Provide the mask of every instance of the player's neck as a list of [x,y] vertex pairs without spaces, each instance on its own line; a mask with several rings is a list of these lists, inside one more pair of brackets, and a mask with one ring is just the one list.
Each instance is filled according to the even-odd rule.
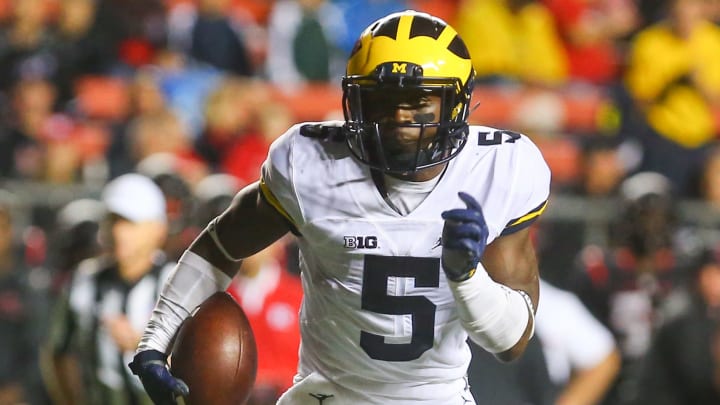
[[399,179],[405,181],[419,182],[428,181],[442,174],[447,166],[447,163],[437,165],[424,169],[413,172],[400,174],[387,174],[391,176]]

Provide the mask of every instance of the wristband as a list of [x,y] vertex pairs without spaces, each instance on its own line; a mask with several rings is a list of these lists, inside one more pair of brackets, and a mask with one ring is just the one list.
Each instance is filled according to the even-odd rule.
[[482,266],[478,263],[478,270],[474,276],[462,282],[448,282],[456,303],[459,319],[471,339],[477,344],[492,353],[499,353],[509,349],[519,342],[528,326],[528,322],[532,322],[533,312],[528,305],[525,295],[529,299],[527,293],[511,289],[492,280]]

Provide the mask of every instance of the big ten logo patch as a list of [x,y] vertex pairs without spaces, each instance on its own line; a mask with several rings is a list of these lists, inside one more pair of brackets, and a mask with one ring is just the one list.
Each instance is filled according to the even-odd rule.
[[376,236],[344,236],[344,248],[365,249],[374,249],[378,248],[378,241]]

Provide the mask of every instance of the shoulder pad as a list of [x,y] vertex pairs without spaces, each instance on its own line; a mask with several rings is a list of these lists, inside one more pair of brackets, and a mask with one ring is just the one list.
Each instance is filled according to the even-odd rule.
[[344,142],[346,139],[345,130],[345,126],[335,126],[319,124],[305,124],[300,127],[300,134],[305,137],[331,141],[336,142]]

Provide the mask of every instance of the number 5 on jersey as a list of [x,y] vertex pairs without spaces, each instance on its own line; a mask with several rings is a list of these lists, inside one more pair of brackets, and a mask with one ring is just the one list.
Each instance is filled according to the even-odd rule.
[[401,257],[366,255],[364,260],[362,296],[362,309],[381,314],[396,315],[411,315],[412,321],[412,334],[410,343],[398,344],[386,343],[383,336],[361,330],[360,345],[370,357],[377,360],[392,361],[410,361],[418,358],[433,346],[436,305],[425,296],[391,296],[387,294],[389,277],[395,277],[414,278],[416,287],[439,287],[440,275],[440,258]]

